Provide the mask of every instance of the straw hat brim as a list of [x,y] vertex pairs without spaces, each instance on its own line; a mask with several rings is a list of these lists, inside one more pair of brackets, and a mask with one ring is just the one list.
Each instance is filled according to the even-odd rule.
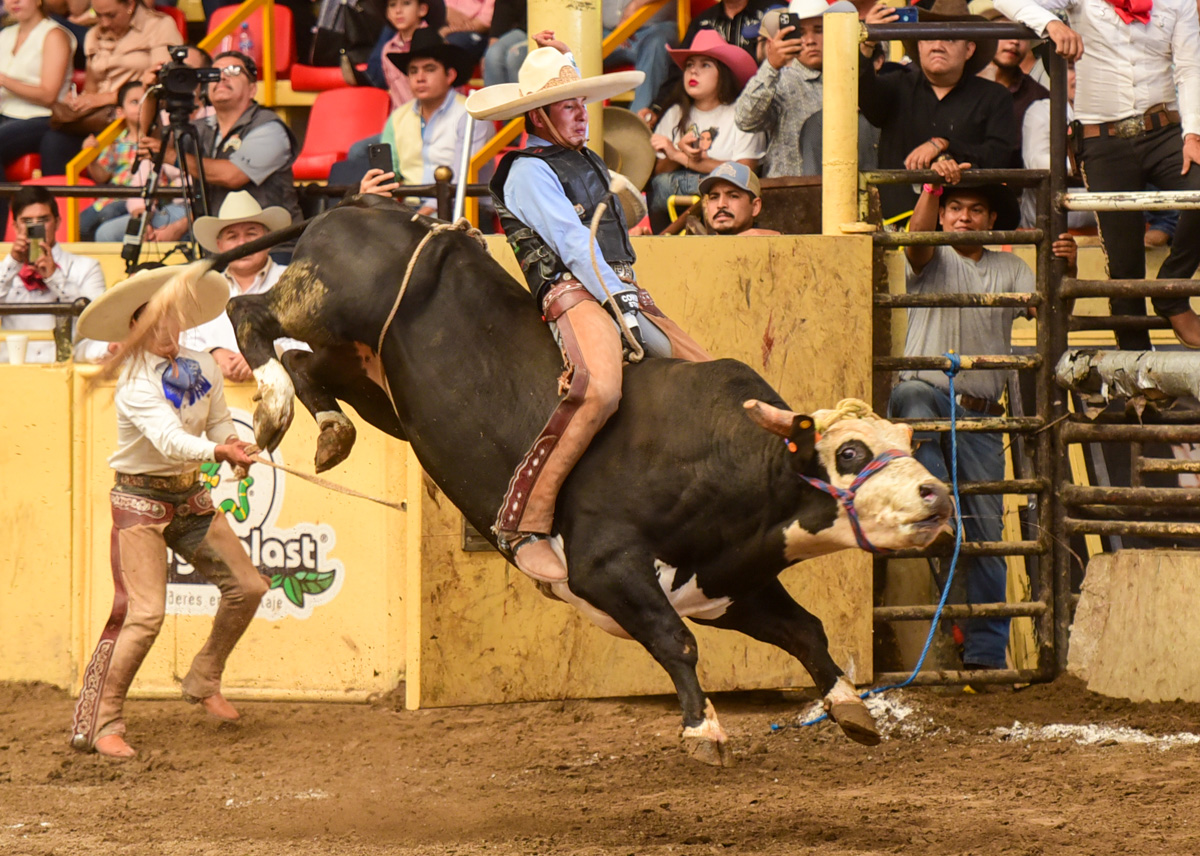
[[[138,308],[150,301],[157,291],[187,268],[175,265],[141,271],[114,286],[87,306],[79,318],[77,328],[79,336],[99,341],[118,342],[129,337],[131,318]],[[198,303],[188,314],[185,324],[185,330],[210,321],[222,314],[230,297],[229,285],[222,275],[210,270],[195,284]]]
[[582,98],[586,104],[611,98],[637,88],[645,80],[645,72],[635,70],[610,73],[560,84],[522,96],[518,83],[498,84],[475,91],[467,98],[466,107],[469,114],[478,120],[507,120],[522,115],[530,110],[573,98]]
[[652,133],[643,120],[625,108],[605,107],[603,113],[604,160],[609,169],[621,174],[640,191],[650,179],[656,163],[656,154],[650,142]]
[[223,219],[218,216],[202,216],[195,221],[193,231],[196,239],[202,248],[213,253],[219,252],[217,245],[217,238],[221,230],[231,225],[243,223],[260,223],[270,232],[278,231],[292,225],[292,216],[281,206],[269,206],[259,213],[239,218]]

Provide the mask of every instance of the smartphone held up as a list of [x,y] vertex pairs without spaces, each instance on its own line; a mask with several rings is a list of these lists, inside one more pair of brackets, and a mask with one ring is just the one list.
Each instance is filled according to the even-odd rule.
[[26,236],[29,242],[28,257],[30,264],[36,263],[41,258],[45,251],[44,244],[46,237],[46,227],[44,223],[36,223],[27,227]]

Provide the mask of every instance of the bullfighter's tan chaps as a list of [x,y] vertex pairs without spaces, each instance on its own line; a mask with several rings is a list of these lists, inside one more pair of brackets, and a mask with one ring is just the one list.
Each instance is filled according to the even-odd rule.
[[114,522],[111,545],[114,592],[114,609],[87,669],[75,714],[72,744],[83,750],[105,735],[126,733],[121,713],[128,688],[159,633],[165,616],[168,545],[220,590],[220,599],[209,638],[194,659],[181,687],[186,697],[201,699],[217,694],[227,657],[248,626],[269,584],[256,570],[223,514],[214,509],[209,491],[198,485],[175,492],[120,485],[110,494]]
[[[616,410],[621,396],[623,347],[612,317],[578,281],[563,281],[550,290],[543,303],[544,318],[555,326],[566,368],[559,385],[564,397],[512,477],[496,527],[504,536],[516,533],[550,534],[552,527],[556,499],[561,486],[594,437]],[[518,543],[514,559],[521,570],[535,579],[551,582],[565,580],[568,572],[547,539]],[[660,329],[670,342],[673,356],[694,361],[710,360],[710,355],[659,310],[646,291],[639,289],[642,317]]]

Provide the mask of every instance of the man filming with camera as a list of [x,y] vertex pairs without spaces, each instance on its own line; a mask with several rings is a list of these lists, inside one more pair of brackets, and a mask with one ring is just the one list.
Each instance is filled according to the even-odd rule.
[[[218,211],[227,195],[232,191],[245,190],[263,207],[278,206],[284,208],[294,221],[301,218],[291,167],[300,149],[292,133],[274,112],[259,105],[254,99],[257,69],[252,58],[235,51],[227,51],[214,58],[213,68],[221,77],[207,86],[207,97],[215,112],[197,126],[197,131],[202,158],[199,162],[192,153],[186,151],[186,169],[195,180],[203,175],[209,213]],[[178,234],[158,229],[155,236],[160,241],[178,240],[186,233],[188,224],[186,220],[171,225]],[[144,136],[140,146],[142,156],[151,157],[161,146],[160,140]],[[165,160],[175,162],[173,147],[168,149]]]

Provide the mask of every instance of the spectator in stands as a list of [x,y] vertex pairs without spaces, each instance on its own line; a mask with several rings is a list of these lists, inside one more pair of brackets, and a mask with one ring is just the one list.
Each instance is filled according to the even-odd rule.
[[[1034,292],[1034,273],[1012,253],[991,251],[980,246],[915,246],[906,247],[908,292],[921,294]],[[1016,196],[1004,186],[957,187],[963,172],[953,159],[932,164],[942,181],[925,185],[909,224],[912,231],[934,231],[938,225],[946,232],[1015,228],[1019,215]],[[1018,308],[921,308],[909,309],[905,356],[941,355],[951,350],[963,355],[1010,354],[1012,321],[1025,311]],[[1004,416],[1002,398],[1006,373],[999,371],[962,372],[955,380],[957,403],[950,402],[947,376],[942,372],[905,370],[889,401],[889,416],[896,418],[928,418]],[[998,481],[1006,477],[1002,433],[959,433],[957,439],[957,475],[964,481]],[[964,669],[1005,669],[1009,618],[986,618],[963,621],[964,642]],[[1001,494],[973,495],[962,495],[960,512],[967,542],[1001,541],[1003,504]],[[1006,602],[1006,560],[995,556],[980,556],[967,564],[966,591],[969,604]],[[937,478],[948,480],[951,461],[947,434],[916,434],[913,455]],[[1065,233],[1053,244],[1054,254],[1067,260],[1072,276],[1077,251],[1073,240]]]
[[[640,28],[605,60],[605,66],[632,65],[646,75],[643,83],[636,88],[630,108],[637,113],[650,106],[666,78],[671,63],[664,48],[675,43],[677,36],[675,2],[669,2],[649,21]],[[602,0],[603,33],[606,37],[651,0]]]
[[[98,261],[69,253],[56,243],[55,234],[59,225],[59,212],[56,199],[43,186],[29,185],[21,188],[11,199],[15,237],[7,257],[0,265],[0,303],[70,303],[81,297],[93,300],[105,292],[105,282]],[[55,317],[49,315],[4,315],[0,325],[5,330],[53,330]],[[80,339],[75,346],[75,358],[79,360],[98,361],[107,355],[107,343]],[[29,342],[26,355],[27,362],[50,363],[55,361],[55,344],[49,341]],[[31,240],[28,233],[35,225],[45,228],[45,238]]]
[[[467,116],[464,97],[454,90],[455,81],[470,73],[472,65],[462,48],[447,43],[431,28],[416,32],[409,52],[394,56],[393,62],[406,69],[416,98],[388,116],[380,141],[391,146],[395,168],[391,174],[368,168],[364,160],[347,160],[334,165],[330,175],[330,185],[345,185],[365,182],[363,191],[387,194],[400,187],[399,179],[408,184],[433,184],[435,168],[445,164],[457,171],[461,162]],[[489,122],[477,122],[470,145],[473,153],[481,148],[493,133]],[[424,198],[417,202],[421,213],[433,216],[437,214],[436,199]]]
[[[136,170],[138,142],[141,136],[140,109],[145,88],[140,80],[131,80],[120,87],[115,118],[124,120],[126,125],[116,139],[103,150],[87,167],[89,176],[97,185],[132,186]],[[128,212],[127,199],[97,199],[93,205],[80,213],[80,233],[84,241],[94,240],[96,228],[103,223]],[[84,148],[96,148],[96,136],[89,136],[84,143]]]
[[[1200,21],[1195,0],[1157,0],[1154,4],[1121,0],[1096,4],[1071,0],[1043,3],[1066,13],[1070,27],[1039,3],[1029,0],[997,0],[997,9],[1053,40],[1059,53],[1078,62],[1075,147],[1089,191],[1140,191],[1150,182],[1165,190],[1200,190]],[[1099,212],[1098,221],[1111,279],[1141,279],[1145,276],[1144,218],[1139,211]],[[1182,211],[1171,250],[1157,273],[1160,279],[1189,279],[1200,265],[1200,211]],[[1169,319],[1177,337],[1188,347],[1200,347],[1200,321],[1186,297],[1154,299],[1155,312]],[[1122,349],[1149,350],[1148,330],[1118,331],[1118,344]],[[1145,315],[1144,298],[1112,299],[1113,314]]]
[[387,61],[388,53],[402,53],[409,49],[414,34],[419,28],[428,27],[436,32],[445,25],[446,11],[444,0],[427,0],[423,3],[416,0],[388,0],[386,13],[387,24],[368,62],[367,75],[374,85],[389,92],[392,111],[412,100],[413,95],[406,73]]
[[[702,30],[710,29],[716,31],[727,43],[744,49],[757,64],[762,58],[759,53],[759,28],[766,11],[780,4],[776,0],[722,0],[693,18],[680,46],[687,48],[691,47],[697,34]],[[639,116],[653,129],[673,96],[682,77],[680,68],[673,64],[668,67],[668,76],[660,87],[652,104],[639,112]]]
[[765,144],[762,135],[740,131],[735,123],[733,102],[738,91],[754,73],[755,64],[743,49],[728,44],[714,30],[704,30],[698,34],[690,49],[667,50],[672,60],[684,70],[676,100],[665,112],[650,142],[658,156],[648,195],[652,229],[659,231],[668,224],[668,199],[672,194],[695,194],[703,177],[726,161],[737,161],[754,169],[764,154]]
[[[194,227],[196,240],[203,249],[211,253],[226,252],[290,224],[292,218],[285,209],[275,206],[264,208],[246,191],[236,191],[227,195],[217,215],[198,218]],[[226,380],[247,382],[253,379],[252,373],[238,346],[232,323],[227,315],[223,313],[216,318],[184,332],[180,344],[191,350],[211,353]],[[286,268],[270,258],[269,250],[264,250],[233,262],[222,272],[230,287],[230,297],[246,294],[261,294],[272,288]],[[289,339],[280,339],[284,349],[307,346]]]
[[[1032,103],[1025,113],[1022,129],[1022,160],[1027,169],[1049,170],[1050,166],[1050,100],[1046,98]],[[1036,189],[1026,188],[1021,197],[1021,227],[1032,228],[1036,225]],[[1095,228],[1096,224],[1095,213],[1088,211],[1067,211],[1068,228],[1072,230]],[[1076,75],[1074,62],[1070,62],[1067,75],[1068,91],[1067,119],[1068,123],[1074,120],[1073,104],[1075,95]],[[1068,173],[1072,169],[1068,162]]]
[[[1002,39],[997,41],[996,52],[990,64],[980,72],[980,76],[1005,86],[1012,97],[1019,144],[1021,130],[1026,112],[1032,102],[1050,97],[1048,89],[1037,82],[1024,71],[1024,66],[1031,61],[1031,42],[1024,39]],[[988,21],[1012,23],[994,8],[981,14]]]
[[75,45],[75,36],[46,16],[37,0],[6,0],[5,9],[16,22],[0,31],[0,166],[6,167],[22,156],[39,151],[42,137],[50,130],[51,105],[67,97]]
[[704,224],[711,233],[720,235],[755,236],[767,236],[780,235],[778,231],[756,228],[754,221],[762,210],[761,186],[758,178],[750,168],[743,164],[731,161],[718,166],[700,183],[699,190],[703,198],[703,212]]
[[93,0],[97,23],[86,36],[87,74],[83,93],[52,104],[52,129],[44,137],[40,148],[43,174],[48,175],[64,174],[67,162],[79,151],[86,136],[100,131],[113,120],[120,86],[169,59],[167,48],[182,42],[178,28],[171,18],[149,10],[137,0]]
[[[870,63],[860,62],[859,95],[861,111],[874,126],[880,128],[879,168],[922,170],[944,156],[982,168],[1009,168],[1015,165],[1019,151],[1011,97],[1004,87],[977,76],[995,54],[995,40],[928,40],[904,43],[908,54],[919,59],[901,72],[877,75]],[[892,185],[879,188],[884,218],[904,217],[911,211],[917,197],[907,185]],[[983,21],[983,17],[967,15],[964,0],[935,0],[931,11],[941,20]],[[866,23],[894,22],[896,9],[880,2],[866,15]],[[875,43],[866,42],[862,45],[863,55],[870,58]]]
[[823,14],[828,5],[824,0],[793,0],[788,9],[794,18],[800,18],[798,26],[778,28],[778,13],[769,13],[764,19],[762,32],[767,35],[765,60],[744,88],[735,105],[737,126],[744,131],[765,133],[768,144],[763,166],[763,175],[769,177],[801,175],[803,166],[800,148],[801,130],[806,120],[822,106],[821,80],[823,56]]
[[501,1],[495,9],[489,33],[489,44],[483,57],[483,73],[485,86],[517,82],[518,73],[528,51],[527,20],[527,0],[511,0],[507,2]]
[[[482,58],[488,46],[488,36],[494,12],[494,0],[447,0],[447,22],[440,32],[446,41],[463,49],[473,68]],[[463,86],[470,78],[469,74],[458,82]]]
[[[209,210],[219,210],[229,192],[244,189],[263,206],[280,206],[295,220],[302,219],[291,167],[299,148],[291,132],[273,111],[259,105],[254,99],[257,71],[253,59],[235,51],[227,51],[214,57],[213,66],[221,71],[221,80],[208,86],[208,98],[215,113],[197,126]],[[147,240],[166,242],[179,240],[188,228],[186,218],[160,228],[152,227],[147,234]],[[141,150],[142,157],[150,157],[161,146],[158,139],[143,136]],[[194,154],[187,153],[187,165],[190,175],[200,175]],[[168,151],[166,160],[175,161],[174,151]],[[276,254],[286,258],[286,249]]]

